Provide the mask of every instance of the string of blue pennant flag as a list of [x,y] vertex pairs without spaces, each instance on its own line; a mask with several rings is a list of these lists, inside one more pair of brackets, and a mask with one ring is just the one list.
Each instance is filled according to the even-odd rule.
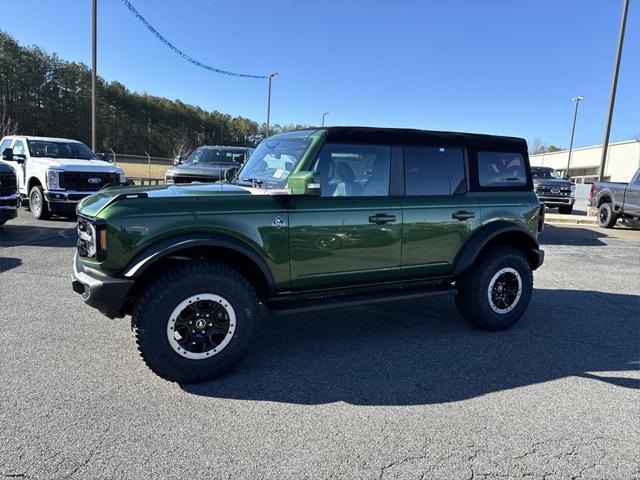
[[267,79],[269,76],[247,74],[232,72],[209,66],[191,57],[176,47],[170,42],[147,21],[128,0],[122,0],[131,13],[146,26],[147,29],[169,48],[184,59],[192,64],[207,70],[217,73],[236,77],[260,79]]

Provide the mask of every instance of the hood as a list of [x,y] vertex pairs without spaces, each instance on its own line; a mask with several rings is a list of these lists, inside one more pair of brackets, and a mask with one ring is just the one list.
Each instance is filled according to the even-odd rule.
[[562,179],[544,178],[533,178],[534,185],[540,185],[558,187],[570,187],[573,185],[570,181]]
[[101,160],[64,159],[62,158],[40,157],[33,157],[33,158],[45,163],[50,167],[77,172],[120,172],[122,169],[108,162]]
[[243,195],[251,195],[250,189],[227,184],[186,184],[184,185],[146,186],[116,187],[106,188],[91,196],[84,198],[78,205],[78,212],[91,217],[96,215],[110,200],[119,195],[124,194],[137,194],[144,193],[150,198],[189,197]]
[[182,174],[207,176],[216,175],[216,176],[230,168],[239,168],[241,165],[234,163],[211,163],[209,164],[196,165],[190,164],[181,164],[167,171],[167,175],[178,175]]

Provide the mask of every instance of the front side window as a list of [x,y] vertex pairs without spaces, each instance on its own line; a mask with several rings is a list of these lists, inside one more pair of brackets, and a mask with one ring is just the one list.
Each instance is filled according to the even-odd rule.
[[12,140],[10,139],[4,139],[0,145],[0,155],[6,148],[10,148],[10,147]]
[[463,194],[466,190],[464,155],[464,150],[460,148],[426,147],[405,147],[404,151],[405,173],[405,191],[407,196],[421,196]]
[[321,194],[325,197],[378,196],[389,196],[389,190],[391,151],[390,146],[349,144],[325,144],[318,157],[314,170],[319,173],[321,184]]
[[[91,149],[82,143],[76,142],[46,141],[47,140],[28,140],[29,148],[32,157],[43,157],[69,159],[76,159],[93,160],[97,158]],[[14,155],[15,153],[15,145],[14,147]]]
[[23,142],[19,140],[16,140],[13,147],[13,153],[14,155],[18,155],[25,156],[26,154],[25,146]]
[[502,187],[523,186],[527,184],[527,179],[523,155],[519,153],[493,152],[486,152],[480,151],[478,154],[478,170],[480,187]]

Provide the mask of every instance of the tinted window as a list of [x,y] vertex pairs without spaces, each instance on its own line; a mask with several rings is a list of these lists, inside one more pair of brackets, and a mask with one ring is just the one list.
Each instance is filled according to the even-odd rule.
[[527,181],[523,155],[516,153],[494,152],[478,152],[478,162],[479,182],[481,186],[488,187],[498,187],[521,186],[526,185]]
[[391,150],[390,146],[347,144],[326,144],[322,149],[316,163],[315,169],[319,174],[321,182],[321,190],[322,196],[387,196],[389,192],[390,164]]
[[404,151],[405,171],[405,187],[406,195],[447,195],[464,193],[466,189],[464,159],[464,149],[456,148],[426,147],[405,147]]

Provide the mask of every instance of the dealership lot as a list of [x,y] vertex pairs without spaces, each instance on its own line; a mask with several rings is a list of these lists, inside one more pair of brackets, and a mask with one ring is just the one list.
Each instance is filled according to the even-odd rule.
[[75,244],[75,223],[64,220],[36,221],[25,211],[0,230],[0,383],[0,475],[29,478],[312,478],[426,479],[509,478],[640,478],[638,393],[640,388],[640,230],[548,225],[541,240],[547,256],[544,267],[535,272],[535,292],[528,312],[512,330],[496,333],[476,331],[461,320],[450,297],[270,319],[264,323],[248,356],[229,376],[217,381],[187,387],[168,383],[151,374],[138,357],[127,319],[109,320],[85,305],[70,287],[71,260]]

